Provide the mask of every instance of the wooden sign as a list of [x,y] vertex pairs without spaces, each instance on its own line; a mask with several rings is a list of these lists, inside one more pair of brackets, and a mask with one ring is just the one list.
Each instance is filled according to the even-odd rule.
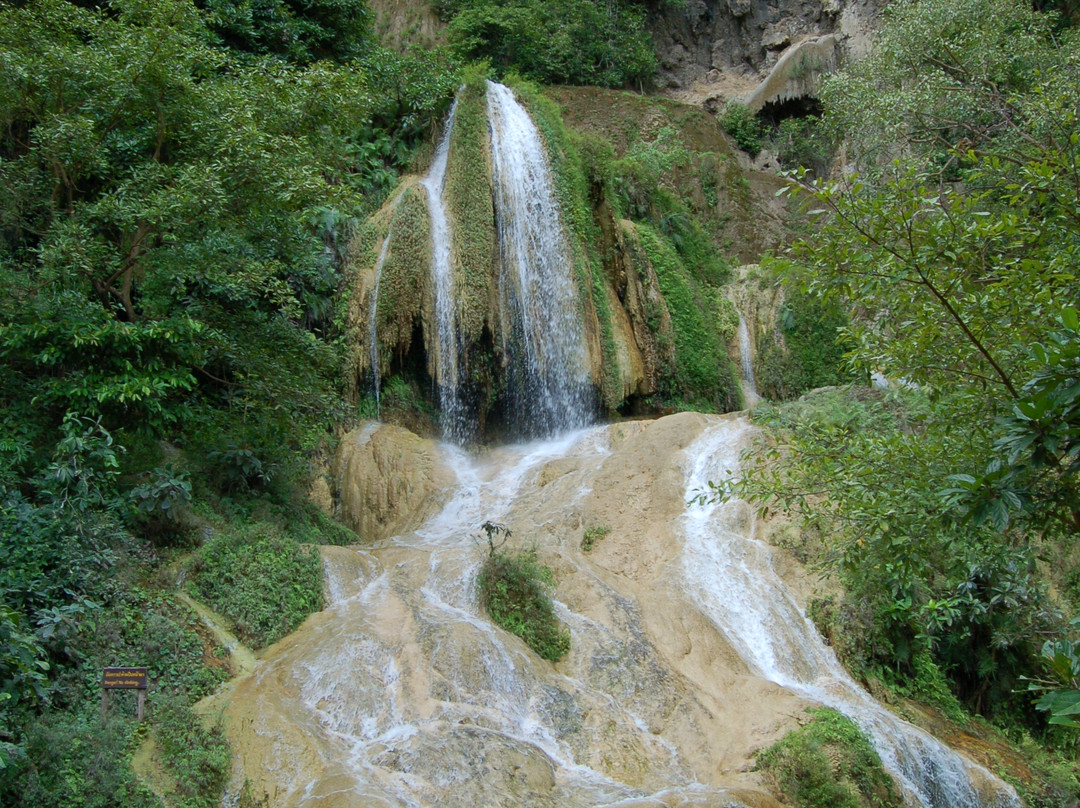
[[113,690],[137,690],[137,702],[136,706],[137,720],[141,722],[144,718],[146,693],[149,685],[148,678],[148,669],[144,667],[108,667],[103,670],[102,688],[102,720],[104,721],[109,692]]
[[146,667],[109,667],[104,669],[103,680],[102,684],[104,689],[137,689],[144,690],[148,688],[148,675]]

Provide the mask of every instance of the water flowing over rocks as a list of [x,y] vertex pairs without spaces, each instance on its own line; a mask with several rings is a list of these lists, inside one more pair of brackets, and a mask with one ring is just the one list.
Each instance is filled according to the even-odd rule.
[[[753,538],[757,520],[746,505],[686,506],[696,487],[733,470],[752,433],[744,419],[684,413],[661,419],[588,428],[536,443],[487,450],[480,458],[385,427],[368,426],[349,437],[340,460],[343,512],[370,501],[383,516],[375,543],[362,547],[325,550],[328,607],[264,654],[254,673],[238,682],[223,704],[226,728],[236,754],[235,790],[248,778],[254,796],[268,795],[271,808],[370,806],[743,806],[773,808],[778,805],[752,764],[754,752],[794,729],[804,706],[823,702],[839,707],[869,729],[893,772],[907,778],[913,743],[934,772],[961,772],[965,782],[914,783],[907,788],[912,806],[1017,806],[1011,788],[885,711],[847,679],[799,608],[799,595],[815,585],[794,562]],[[571,651],[555,665],[541,660],[517,638],[492,625],[476,601],[475,578],[487,549],[474,536],[486,518],[512,527],[514,547],[535,546],[542,561],[555,569],[557,613],[572,633]],[[580,546],[585,529],[601,525],[611,530],[588,554]],[[391,500],[409,512],[395,521]]]

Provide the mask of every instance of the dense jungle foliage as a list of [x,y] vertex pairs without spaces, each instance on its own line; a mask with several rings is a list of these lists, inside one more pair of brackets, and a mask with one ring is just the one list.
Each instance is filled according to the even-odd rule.
[[[216,805],[230,759],[220,731],[195,722],[189,706],[228,675],[224,651],[173,593],[168,564],[200,538],[212,537],[191,568],[192,584],[258,645],[282,635],[322,602],[319,557],[297,543],[351,540],[306,507],[297,488],[329,425],[340,419],[340,246],[356,222],[378,205],[446,109],[458,81],[456,60],[442,51],[395,56],[370,39],[367,5],[359,0],[253,3],[119,0],[98,3],[0,2],[0,386],[0,803],[11,806],[150,805],[158,801],[131,772],[130,754],[147,728],[135,729],[127,694],[116,694],[104,722],[99,716],[101,666],[136,663],[149,666],[151,730],[170,767],[177,805]],[[272,588],[292,599],[272,604],[263,595]]]
[[[1080,668],[1068,619],[1080,608],[1066,573],[1075,568],[1080,516],[1080,332],[1076,308],[1080,196],[1080,46],[1076,31],[1029,7],[1004,0],[924,0],[890,6],[870,56],[826,80],[823,125],[846,141],[860,173],[837,181],[795,172],[792,190],[819,226],[777,264],[792,284],[853,316],[843,330],[851,372],[867,380],[873,372],[888,391],[854,388],[820,394],[759,415],[777,441],[753,462],[753,472],[735,488],[764,507],[796,513],[821,539],[822,564],[839,575],[847,592],[841,603],[817,603],[816,616],[849,666],[865,678],[890,682],[902,692],[958,698],[961,706],[1065,746],[1073,739],[1050,725],[1074,723]],[[1041,797],[1056,805],[1068,791]]]
[[[465,74],[465,61],[485,59],[470,75],[510,75],[554,150],[561,200],[581,245],[597,238],[587,201],[611,205],[657,273],[674,323],[656,407],[732,408],[740,399],[725,348],[737,321],[721,292],[731,273],[718,240],[718,199],[740,195],[722,154],[688,149],[674,122],[614,146],[614,138],[568,130],[536,81],[643,88],[657,70],[640,5],[576,0],[442,3],[450,47],[397,55],[374,42],[364,0],[0,0],[0,559],[0,804],[27,807],[161,804],[130,766],[135,749],[152,736],[167,762],[171,801],[184,806],[218,805],[230,761],[221,728],[198,720],[190,706],[229,676],[226,652],[174,593],[179,583],[228,617],[245,640],[260,647],[289,631],[322,602],[316,556],[305,544],[350,542],[356,537],[312,511],[302,493],[311,461],[328,450],[332,428],[352,418],[341,391],[345,353],[343,245],[423,155]],[[773,442],[736,491],[758,503],[799,515],[811,542],[799,548],[841,581],[846,594],[812,604],[812,612],[846,664],[867,682],[930,702],[956,721],[978,713],[1065,756],[1058,767],[1031,753],[1045,784],[1028,787],[1031,805],[1063,805],[1079,791],[1069,760],[1080,703],[1080,577],[1075,542],[1080,526],[1080,321],[1076,309],[1080,224],[1080,58],[1071,2],[1024,5],[1007,0],[915,0],[891,5],[870,56],[826,81],[823,118],[763,127],[732,106],[727,124],[751,151],[765,141],[795,173],[792,195],[805,202],[815,235],[769,266],[790,284],[761,388],[775,399],[792,399],[810,387],[880,377],[890,389],[848,386],[757,411]],[[851,729],[826,715],[760,761],[794,789],[821,776],[823,749]],[[103,720],[99,713],[102,666],[147,664],[151,681],[149,725],[135,726],[131,694],[115,694]],[[505,576],[542,601],[544,571],[530,556],[497,557]],[[827,180],[828,154],[843,139],[860,174]],[[399,378],[387,381],[385,402],[416,408],[424,393]],[[581,283],[604,317],[597,257],[581,259]],[[568,640],[555,623],[542,646],[556,658]],[[867,779],[866,793],[888,804],[888,786]],[[602,393],[610,413],[621,404],[609,378]],[[850,779],[857,782],[875,763],[857,758]],[[823,785],[824,801],[848,800]]]

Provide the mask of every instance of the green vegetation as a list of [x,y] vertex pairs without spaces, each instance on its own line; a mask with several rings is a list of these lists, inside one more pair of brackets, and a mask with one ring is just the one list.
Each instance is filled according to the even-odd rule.
[[773,332],[769,332],[759,341],[755,365],[755,378],[761,395],[775,401],[789,400],[815,388],[848,383],[854,380],[844,364],[843,330],[849,321],[835,301],[825,302],[794,287],[786,293],[784,304],[777,314],[777,325],[783,340],[782,346]]
[[853,722],[835,710],[820,708],[807,710],[814,717],[809,723],[790,733],[780,741],[757,755],[758,767],[772,775],[779,789],[798,808],[900,808],[904,803],[868,739]]
[[612,528],[603,524],[595,525],[585,529],[581,544],[582,550],[587,552],[591,551],[596,544],[610,534]]
[[719,118],[720,124],[735,142],[739,149],[746,152],[751,158],[755,158],[761,152],[763,128],[761,123],[753,113],[743,104],[734,101],[728,103]]
[[303,546],[275,524],[255,523],[230,532],[220,532],[204,543],[188,567],[192,593],[232,621],[239,636],[256,647],[264,647],[291,632],[310,614],[322,608],[322,562],[317,549]]
[[[894,381],[889,393],[851,387],[760,412],[775,442],[735,488],[760,506],[788,511],[822,544],[816,560],[845,584],[842,602],[818,605],[817,616],[846,664],[858,674],[935,703],[957,719],[965,709],[1030,731],[1051,748],[1063,744],[1077,682],[1069,655],[1075,636],[1060,609],[1076,607],[1050,595],[1050,586],[1065,586],[1080,521],[1078,410],[1080,395],[1080,321],[1072,307],[1080,233],[1078,218],[1080,50],[1074,29],[1053,32],[1054,20],[1024,5],[994,0],[921,0],[890,7],[870,58],[826,80],[824,125],[831,137],[846,137],[863,174],[840,183],[796,173],[793,185],[819,226],[813,237],[794,245],[785,273],[821,304],[821,326],[842,310],[852,319],[833,319],[843,338],[846,364],[864,378],[877,371]],[[1032,707],[1038,696],[1054,725]],[[1050,691],[1025,694],[1026,680]],[[1040,557],[1065,562],[1040,568]]]
[[483,526],[489,551],[477,579],[480,600],[495,623],[519,637],[542,658],[554,661],[565,655],[570,648],[570,633],[559,624],[548,590],[554,585],[553,571],[538,561],[535,549],[523,550],[511,553],[501,550],[512,533],[506,526],[486,521]]
[[217,805],[229,760],[219,731],[197,729],[188,707],[227,676],[223,654],[194,616],[174,599],[165,566],[204,535],[207,523],[255,522],[277,548],[261,567],[249,545],[231,549],[222,533],[200,558],[199,584],[217,583],[230,573],[213,565],[243,563],[284,597],[285,617],[260,615],[236,588],[236,617],[267,642],[319,604],[318,555],[284,548],[283,530],[317,541],[349,540],[299,503],[311,455],[326,449],[327,427],[341,420],[342,248],[359,219],[376,209],[445,111],[458,81],[456,63],[443,52],[390,55],[369,41],[366,6],[358,0],[260,3],[37,0],[0,4],[0,282],[0,553],[0,804],[22,806],[156,805],[130,772],[130,755],[139,738],[125,693],[102,724],[98,712],[101,666],[123,664],[148,666],[150,732],[178,752],[168,754],[178,805]]
[[601,3],[590,0],[551,0],[496,2],[489,0],[444,0],[437,5],[449,24],[450,38],[457,53],[465,59],[487,60],[501,73],[513,70],[531,79],[548,83],[590,85],[609,87],[637,86],[651,79],[656,69],[656,59],[651,38],[644,27],[645,9],[637,2]]
[[638,232],[645,255],[656,271],[674,325],[676,365],[673,375],[664,380],[667,387],[660,393],[671,400],[683,399],[690,408],[721,412],[739,409],[741,394],[733,366],[719,337],[717,327],[721,321],[715,302],[685,268],[678,254],[665,239],[646,225],[639,225]]

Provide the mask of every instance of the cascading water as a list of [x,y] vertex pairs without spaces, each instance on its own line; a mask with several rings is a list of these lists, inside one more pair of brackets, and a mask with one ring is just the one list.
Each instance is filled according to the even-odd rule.
[[436,378],[444,438],[458,445],[466,442],[472,434],[471,421],[460,395],[456,305],[451,258],[451,235],[443,199],[450,144],[457,105],[455,100],[448,115],[443,135],[428,174],[421,182],[427,193],[432,239],[432,274],[437,337]]
[[745,319],[740,312],[738,324],[738,334],[740,353],[741,376],[743,383],[743,391],[745,404],[749,407],[756,405],[760,400],[760,396],[757,390],[753,367],[752,346],[749,331]]
[[506,86],[489,82],[486,89],[492,150],[496,224],[501,258],[499,286],[504,332],[503,348],[507,361],[509,409],[521,434],[537,436],[580,427],[593,420],[581,312],[572,272],[574,263],[564,235],[547,159],[541,138],[529,115]]
[[373,387],[376,403],[376,416],[381,418],[381,409],[380,394],[381,390],[380,363],[378,344],[377,323],[377,305],[382,269],[386,259],[391,240],[391,233],[388,232],[381,246],[374,272],[375,277],[369,310],[369,355],[371,368]]
[[[868,734],[886,766],[910,799],[927,808],[984,808],[988,805],[1021,808],[1014,790],[923,731],[889,713],[851,680],[772,568],[770,547],[752,538],[754,520],[746,503],[735,500],[689,508],[684,520],[686,580],[703,613],[707,614],[757,674],[813,701],[832,707],[850,717]],[[725,421],[709,429],[688,449],[687,499],[706,489],[709,481],[720,481],[737,472],[742,438],[748,428],[743,422]],[[973,783],[993,792],[989,799]]]
[[[1019,804],[1006,785],[879,707],[843,675],[770,566],[768,549],[744,534],[754,523],[746,505],[684,507],[684,493],[737,467],[738,446],[750,429],[745,423],[686,413],[654,421],[595,427],[539,443],[500,448],[474,459],[454,446],[428,447],[422,456],[450,468],[458,480],[452,497],[418,530],[363,548],[323,548],[328,606],[289,638],[265,651],[255,671],[229,693],[224,720],[240,765],[232,789],[267,795],[269,808],[459,808],[671,808],[734,808],[773,804],[753,763],[753,752],[783,736],[807,703],[826,703],[851,715],[867,730],[916,807],[1016,808]],[[472,537],[486,519],[510,525],[518,548],[535,543],[557,573],[556,612],[572,633],[571,653],[556,665],[541,660],[516,638],[493,625],[477,601],[474,580],[488,548]],[[587,554],[580,548],[583,527],[603,521],[611,532]],[[351,439],[372,442],[389,426],[368,426]]]

